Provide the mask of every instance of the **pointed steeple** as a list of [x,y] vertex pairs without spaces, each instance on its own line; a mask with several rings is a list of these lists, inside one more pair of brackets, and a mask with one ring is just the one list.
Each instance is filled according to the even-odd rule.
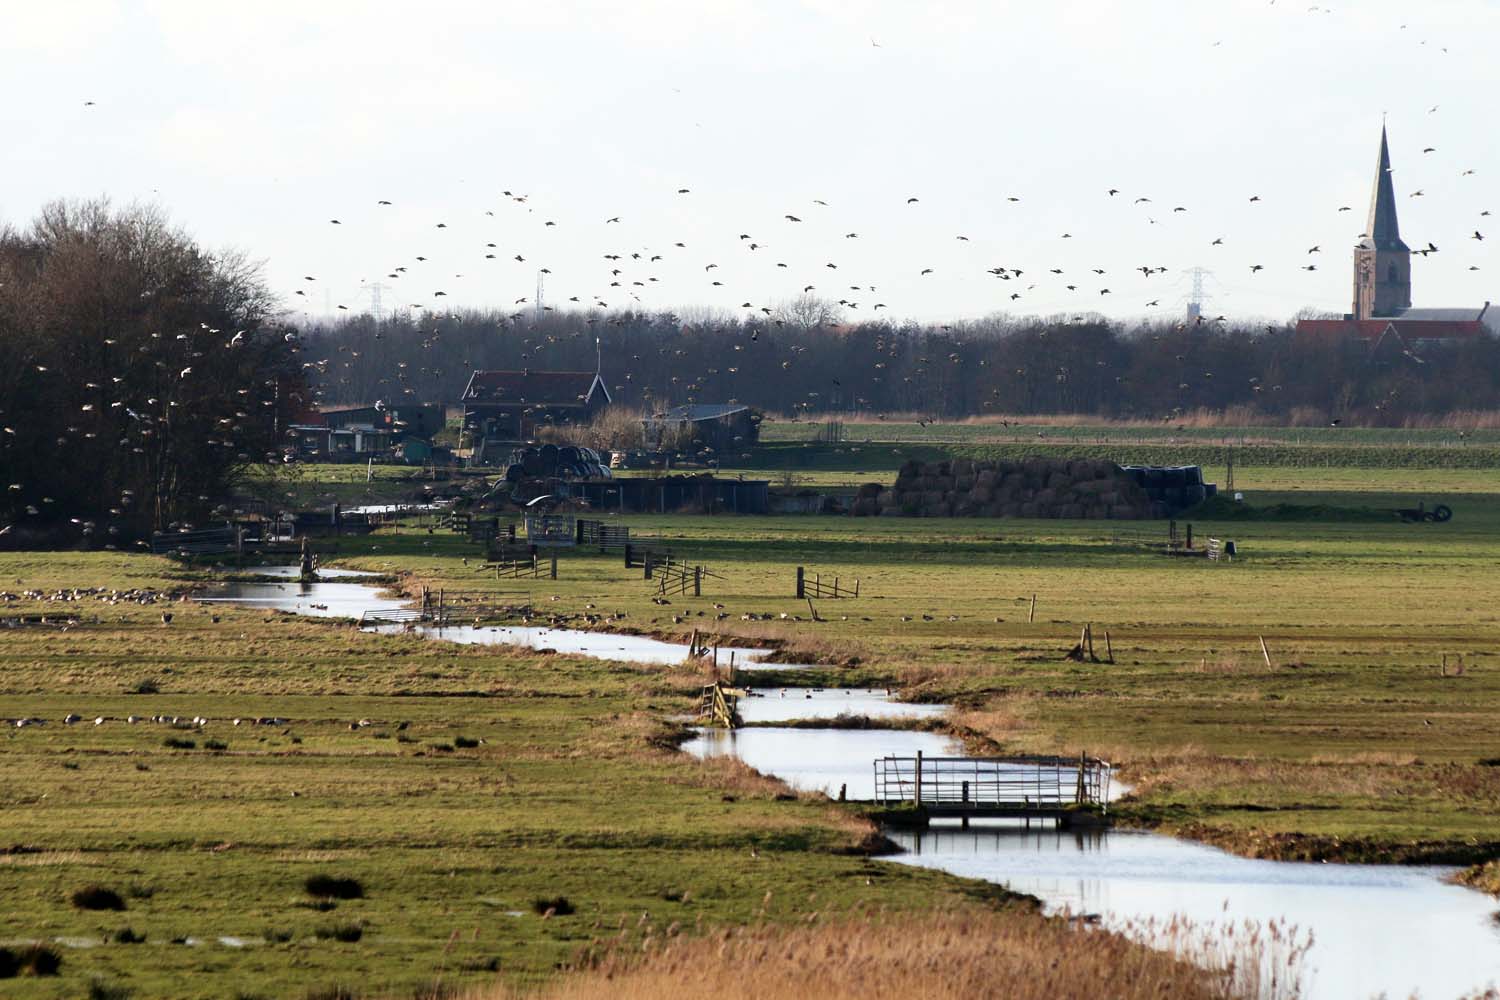
[[1400,238],[1386,130],[1383,123],[1382,128],[1378,164],[1366,230],[1361,246],[1370,249],[1404,251],[1410,250]]

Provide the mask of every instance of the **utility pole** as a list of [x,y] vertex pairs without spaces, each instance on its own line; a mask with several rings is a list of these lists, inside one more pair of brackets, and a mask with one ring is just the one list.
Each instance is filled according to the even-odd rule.
[[1193,267],[1182,273],[1191,280],[1191,288],[1186,307],[1186,319],[1189,324],[1196,324],[1202,316],[1207,297],[1204,286],[1204,279],[1212,276],[1212,271],[1202,267]]
[[362,283],[362,291],[369,296],[371,314],[378,319],[382,317],[382,292],[390,290],[390,286],[377,282]]

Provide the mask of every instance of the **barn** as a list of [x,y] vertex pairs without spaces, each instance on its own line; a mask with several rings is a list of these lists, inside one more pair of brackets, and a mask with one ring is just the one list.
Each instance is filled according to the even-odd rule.
[[532,440],[538,427],[587,423],[613,401],[598,372],[558,371],[526,371],[474,370],[463,394],[465,436],[473,443],[472,461],[477,464],[504,459],[515,445]]

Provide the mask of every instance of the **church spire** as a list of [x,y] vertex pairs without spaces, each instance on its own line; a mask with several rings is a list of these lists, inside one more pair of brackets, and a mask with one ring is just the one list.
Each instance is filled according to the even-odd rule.
[[1372,249],[1403,251],[1409,250],[1400,237],[1386,130],[1383,123],[1382,128],[1378,164],[1365,236],[1362,244]]
[[1400,237],[1386,131],[1383,123],[1375,182],[1366,232],[1354,248],[1354,304],[1353,317],[1360,320],[1398,315],[1411,306],[1410,250]]

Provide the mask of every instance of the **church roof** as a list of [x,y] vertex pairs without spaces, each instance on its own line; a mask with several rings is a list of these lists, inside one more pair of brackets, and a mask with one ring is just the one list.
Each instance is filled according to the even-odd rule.
[[1400,237],[1386,131],[1382,125],[1377,171],[1365,233],[1359,244],[1361,248],[1405,252],[1410,250]]
[[1376,344],[1390,333],[1406,344],[1428,341],[1469,341],[1482,337],[1489,331],[1479,317],[1482,310],[1409,310],[1418,313],[1464,313],[1463,318],[1446,319],[1430,318],[1382,317],[1359,320],[1346,318],[1328,320],[1306,319],[1298,321],[1295,331],[1299,337],[1333,341],[1346,340],[1361,340],[1370,344]]
[[1448,308],[1409,308],[1398,311],[1385,318],[1413,321],[1462,322],[1479,321],[1483,319],[1489,307],[1487,303],[1484,307]]

